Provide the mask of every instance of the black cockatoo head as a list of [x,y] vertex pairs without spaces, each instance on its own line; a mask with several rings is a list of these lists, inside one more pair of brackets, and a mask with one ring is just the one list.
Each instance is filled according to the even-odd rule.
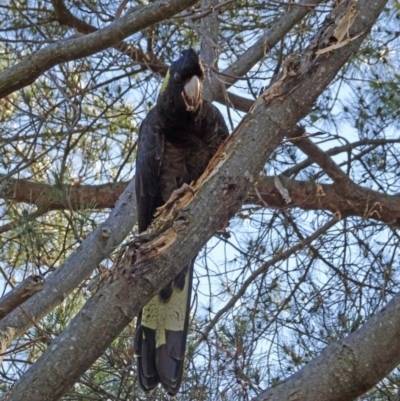
[[162,86],[160,92],[159,100],[164,97],[168,97],[168,104],[174,98],[177,103],[176,106],[180,103],[185,107],[186,111],[195,111],[201,103],[202,97],[202,82],[204,78],[204,71],[203,66],[196,52],[192,48],[182,51],[181,57],[172,63],[169,69]]

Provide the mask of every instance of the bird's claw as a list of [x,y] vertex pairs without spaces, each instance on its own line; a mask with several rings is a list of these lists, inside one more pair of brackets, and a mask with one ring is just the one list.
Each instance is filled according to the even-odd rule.
[[163,206],[164,209],[167,209],[171,207],[175,201],[181,197],[188,192],[190,192],[194,195],[194,188],[190,185],[186,183],[183,183],[181,187],[173,191],[170,197],[166,203]]

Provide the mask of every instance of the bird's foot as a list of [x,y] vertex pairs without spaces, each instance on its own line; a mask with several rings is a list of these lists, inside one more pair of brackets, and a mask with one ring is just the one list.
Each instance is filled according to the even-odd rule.
[[190,192],[194,195],[194,189],[191,185],[184,183],[183,183],[181,187],[173,191],[170,197],[167,202],[163,205],[163,208],[166,209],[170,208],[174,202],[188,192]]

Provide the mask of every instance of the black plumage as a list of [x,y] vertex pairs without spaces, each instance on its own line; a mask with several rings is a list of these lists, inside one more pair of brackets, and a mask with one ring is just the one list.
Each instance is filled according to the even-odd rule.
[[[136,189],[139,232],[145,231],[153,219],[156,208],[167,202],[173,191],[198,179],[221,143],[228,135],[228,130],[220,111],[209,102],[202,99],[202,82],[204,78],[204,69],[194,49],[183,50],[181,57],[172,63],[160,91],[156,105],[144,119],[140,128],[136,170]],[[175,395],[178,391],[182,380],[190,304],[194,259],[189,265],[184,267],[179,275],[146,305],[139,316],[135,341],[135,351],[137,355],[137,366],[138,378],[141,388],[146,391],[152,390],[159,382],[170,395]]]

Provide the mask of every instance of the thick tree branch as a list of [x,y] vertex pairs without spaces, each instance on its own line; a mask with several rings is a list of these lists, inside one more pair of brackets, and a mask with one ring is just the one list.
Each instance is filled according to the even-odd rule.
[[395,210],[400,198],[398,195],[392,196],[380,193],[380,192],[362,187],[353,182],[340,168],[326,152],[324,152],[317,146],[306,136],[299,136],[292,130],[288,137],[292,137],[292,142],[300,149],[313,161],[319,165],[323,170],[334,182],[333,188],[345,202],[341,202],[341,208],[338,208],[339,215],[350,208],[346,206],[346,202],[354,210],[358,210],[359,214],[363,210],[362,217],[367,219],[371,217],[382,221],[388,224],[398,227],[400,224],[399,216],[392,212]]
[[374,219],[396,227],[400,226],[400,195],[388,195],[358,186],[353,183],[359,190],[345,194],[338,185],[325,184],[321,184],[317,182],[294,180],[281,176],[279,178],[283,186],[288,190],[291,201],[288,205],[276,189],[273,177],[262,177],[259,181],[256,187],[257,191],[251,191],[248,200],[257,204],[267,206],[273,208],[299,208],[303,210],[325,210],[330,211],[336,215],[339,219],[351,216],[357,216],[366,219]]
[[75,210],[90,208],[96,208],[101,209],[108,208],[112,208],[129,183],[127,182],[121,182],[98,185],[66,185],[60,188],[47,184],[34,182],[29,180],[8,178],[3,186],[0,190],[0,198],[36,205],[39,212],[46,212],[52,210],[62,210],[66,209]]
[[317,357],[296,373],[280,384],[264,392],[252,401],[273,401],[292,400],[313,401],[317,400],[332,401],[351,401],[361,395],[390,373],[400,362],[400,338],[398,334],[400,329],[400,295],[397,295],[378,313],[370,319],[364,326],[345,338],[328,347]]
[[[274,177],[259,176],[255,187],[251,187],[245,202],[268,207],[272,209],[297,208],[304,210],[327,210],[335,213],[338,218],[343,218],[349,216],[357,216],[367,219],[373,219],[396,227],[400,226],[400,195],[389,195],[359,186],[353,183],[359,190],[344,193],[339,185],[333,184],[321,184],[317,182],[296,180],[280,176],[281,183],[289,192],[292,202],[286,203],[275,186]],[[0,197],[18,202],[23,202],[37,205],[39,215],[51,210],[61,210],[65,209],[74,210],[93,208],[103,209],[112,208],[128,184],[127,182],[121,182],[96,186],[86,185],[66,186],[61,189],[56,188],[47,184],[36,183],[26,180],[20,180],[8,179]],[[336,154],[349,146],[335,148],[324,154]],[[308,165],[312,163],[308,158],[303,164]],[[12,229],[14,225],[10,224],[6,229]]]
[[228,106],[240,111],[247,112],[248,112],[254,103],[254,100],[243,97],[229,91],[226,91],[226,89],[223,89],[226,94],[227,94],[227,98],[220,96],[220,98],[215,100],[220,103]]
[[169,18],[178,13],[195,4],[198,0],[159,0],[122,17],[113,22],[106,27],[97,31],[81,37],[61,40],[36,52],[12,67],[0,73],[0,98],[5,96],[32,83],[43,73],[52,67],[58,64],[88,56],[100,51],[116,45],[125,38],[147,27],[163,20]]
[[[297,64],[257,100],[254,106],[210,163],[206,171],[194,186],[194,194],[187,194],[176,202],[172,209],[165,210],[152,226],[129,247],[123,260],[118,266],[112,279],[96,294],[90,299],[66,329],[54,341],[34,365],[30,368],[16,385],[8,397],[8,401],[26,400],[28,396],[31,401],[57,400],[106,349],[121,331],[160,288],[172,279],[214,233],[220,227],[237,211],[243,201],[249,188],[270,155],[296,123],[307,114],[318,97],[348,59],[359,47],[362,40],[361,36],[336,50],[327,57],[316,57],[315,52],[321,43],[326,44],[335,27],[331,21],[337,20],[349,10],[352,1],[342,1],[328,21],[317,34],[315,40]],[[351,34],[369,31],[385,4],[384,0],[377,1],[361,0]],[[364,392],[367,387],[363,382],[357,389]],[[360,369],[368,370],[368,365],[361,364]],[[390,357],[394,360],[398,356],[394,353]],[[381,344],[375,343],[376,350]],[[400,354],[400,346],[395,349]]]

